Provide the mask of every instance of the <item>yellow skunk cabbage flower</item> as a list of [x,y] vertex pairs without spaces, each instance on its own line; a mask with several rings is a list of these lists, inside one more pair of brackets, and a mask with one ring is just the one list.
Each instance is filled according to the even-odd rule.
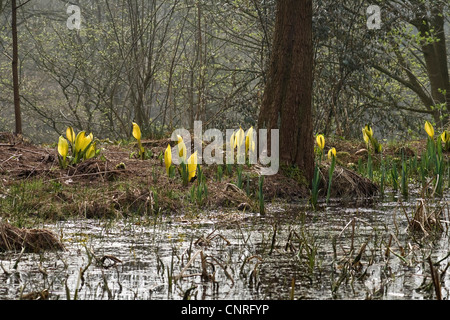
[[426,121],[424,126],[425,130],[429,136],[429,137],[433,139],[434,137],[434,129],[430,122],[428,121]]
[[[93,141],[93,135],[91,132],[87,137],[86,135],[84,141],[82,151],[89,147],[90,148],[91,148],[93,144],[90,143]],[[90,146],[88,145],[91,144]]]
[[[95,157],[96,153],[95,142],[91,144],[91,145],[87,151],[85,155],[85,159],[90,159],[94,157]],[[93,139],[89,137],[92,135],[92,134],[87,138],[90,140],[89,144],[92,140]]]
[[144,156],[144,153],[145,151],[141,144],[141,132],[140,128],[137,123],[134,122],[132,123],[133,127],[132,134],[135,139],[137,140],[139,149],[139,155],[143,160]]
[[236,132],[233,132],[233,133],[230,139],[230,145],[233,150],[236,148],[237,143],[236,136]]
[[373,129],[369,126],[371,125],[366,125],[364,129],[363,129],[367,135],[370,140],[373,136]]
[[78,153],[84,151],[88,145],[92,140],[87,137],[86,138],[85,131],[82,131],[78,133],[75,140],[75,151]]
[[334,147],[332,148],[328,151],[328,159],[330,159],[331,161],[332,157],[336,157],[336,150]]
[[91,145],[88,150],[84,156],[86,159],[90,159],[94,157],[95,157],[95,142],[92,144]]
[[140,128],[137,123],[134,122],[132,123],[133,127],[132,134],[135,139],[139,142],[140,142],[141,138],[141,132]]
[[182,137],[179,135],[177,135],[178,143],[178,148],[179,156],[183,161],[184,163],[186,160],[186,146],[184,142]]
[[188,181],[190,181],[196,176],[197,162],[197,151],[195,151],[194,154],[191,154],[187,161],[188,171]]
[[450,149],[450,134],[447,130],[443,130],[445,131],[441,134],[441,138],[445,145],[444,144],[444,149],[445,151],[449,151]]
[[68,154],[68,146],[69,148],[68,141],[62,136],[60,136],[59,138],[58,147],[58,151],[59,153],[63,158],[64,163]]
[[170,144],[169,143],[164,153],[164,160],[167,174],[169,174],[169,172],[172,160],[172,157]]
[[365,128],[362,128],[363,138],[365,142],[368,146],[369,142],[370,139],[369,136],[368,136],[366,131]]
[[[85,135],[85,131],[80,131],[77,135],[75,139],[75,153],[74,155],[76,159],[75,162],[79,162],[77,161],[81,159],[82,152],[86,152],[83,156],[84,159],[88,159],[93,157],[96,155],[94,143],[90,144],[93,140],[93,134],[91,133],[87,136]],[[87,151],[87,149],[89,145],[89,149]]]
[[249,150],[250,149],[253,153],[255,150],[255,144],[253,140],[253,125],[248,131],[246,136],[245,143],[245,150],[247,154]]
[[73,129],[70,125],[66,130],[66,136],[68,140],[71,144],[72,145],[74,144],[75,140],[75,134]]
[[444,143],[450,142],[450,135],[448,131],[446,130],[445,129],[441,135],[441,138]]
[[236,140],[236,143],[238,150],[240,149],[244,142],[245,136],[245,134],[241,126],[240,128],[237,132],[235,136]]
[[373,129],[367,124],[363,129],[362,127],[363,138],[366,144],[368,149],[369,149],[370,144],[371,144],[375,153],[381,153],[382,149],[382,147],[380,143],[378,141],[373,135]]
[[321,150],[323,150],[325,146],[325,139],[323,135],[322,134],[318,134],[320,135],[317,135],[316,140],[317,144]]

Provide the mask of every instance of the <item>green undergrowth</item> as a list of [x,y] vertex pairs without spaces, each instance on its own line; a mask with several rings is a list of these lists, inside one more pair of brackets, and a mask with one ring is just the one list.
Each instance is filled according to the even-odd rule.
[[410,143],[392,145],[388,153],[373,155],[365,154],[352,163],[348,163],[347,167],[355,171],[362,176],[367,178],[379,186],[381,195],[388,189],[407,198],[413,188],[424,190],[426,196],[441,197],[450,186],[450,153],[442,150],[438,143],[426,146],[411,146]]
[[303,172],[297,166],[281,164],[280,166],[280,170],[283,175],[296,181],[299,185],[304,186],[309,186],[310,184],[307,180]]
[[6,190],[0,190],[0,216],[19,227],[29,227],[42,222],[63,220],[80,217],[85,218],[117,218],[135,215],[153,215],[175,210],[177,205],[185,195],[176,190],[125,181],[117,181],[99,185],[81,184],[65,184],[58,181],[46,181],[42,179],[29,179],[11,184]]
[[[131,175],[110,181],[89,180],[73,181],[69,179],[48,179],[36,177],[10,182],[6,185],[0,184],[0,217],[19,227],[31,227],[44,223],[76,218],[99,219],[113,219],[139,216],[139,217],[194,212],[222,207],[237,208],[241,203],[246,203],[243,207],[247,210],[257,211],[263,209],[262,199],[263,185],[258,183],[258,173],[244,164],[239,170],[236,165],[228,170],[224,166],[208,166],[198,170],[198,177],[187,186],[183,186],[178,175],[169,178],[155,167],[150,177],[137,179]],[[233,185],[238,188],[228,188],[227,185]],[[266,196],[267,202],[272,199]]]
[[[307,181],[298,167],[281,165],[278,177],[269,176],[262,181],[254,168],[248,165],[213,165],[200,167],[201,177],[184,187],[177,172],[172,177],[168,177],[159,159],[143,163],[152,168],[150,173],[138,179],[132,174],[118,176],[110,181],[88,180],[50,179],[35,177],[7,182],[0,182],[0,216],[19,227],[33,226],[41,222],[64,220],[78,217],[85,218],[105,218],[110,219],[133,216],[152,216],[160,214],[168,214],[197,211],[226,207],[235,208],[246,202],[242,207],[255,212],[264,212],[264,201],[284,200],[282,194],[297,194],[307,200],[310,194],[302,194],[297,190],[310,188],[311,182]],[[369,179],[379,187],[381,195],[387,191],[393,191],[407,197],[411,188],[419,187],[426,190],[435,197],[443,194],[450,186],[450,171],[449,152],[438,149],[428,150],[424,142],[419,143],[410,142],[387,145],[382,154],[373,154],[356,152],[364,147],[356,143],[335,140],[329,144],[336,146],[337,152],[336,158],[337,164],[352,170]],[[130,167],[134,162],[130,162],[125,166]]]

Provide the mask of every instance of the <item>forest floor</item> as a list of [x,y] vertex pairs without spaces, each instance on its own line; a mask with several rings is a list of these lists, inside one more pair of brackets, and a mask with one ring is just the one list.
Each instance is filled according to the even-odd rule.
[[[101,143],[101,155],[95,159],[82,162],[76,166],[63,169],[59,167],[56,147],[38,146],[15,138],[10,134],[0,132],[0,216],[19,225],[27,225],[27,219],[56,220],[79,216],[87,218],[120,217],[136,214],[174,213],[179,212],[196,214],[200,209],[212,210],[220,208],[230,208],[258,212],[258,166],[243,166],[242,190],[236,187],[237,176],[235,167],[230,175],[224,168],[222,178],[218,178],[217,165],[201,166],[207,182],[207,197],[198,199],[194,196],[196,182],[183,186],[178,174],[173,178],[169,178],[165,170],[162,155],[170,139],[143,141],[144,148],[151,150],[152,158],[144,160],[136,159],[133,154],[136,150],[135,144],[119,145],[108,143]],[[310,191],[296,169],[281,167],[277,175],[265,176],[263,188],[265,202],[279,201],[288,202],[309,199]],[[355,169],[359,159],[367,160],[364,142],[346,141],[339,139],[327,139],[327,145],[337,147],[339,167],[347,173],[345,184],[349,179],[348,175]],[[404,147],[407,155],[419,154],[425,147],[426,141],[411,141]],[[397,146],[385,146],[383,156],[401,157],[401,149]],[[372,194],[377,190],[362,176],[360,181],[366,184],[361,188]],[[350,194],[355,192],[337,182],[335,195],[342,196],[343,189]],[[322,171],[322,180],[326,181],[326,173]]]

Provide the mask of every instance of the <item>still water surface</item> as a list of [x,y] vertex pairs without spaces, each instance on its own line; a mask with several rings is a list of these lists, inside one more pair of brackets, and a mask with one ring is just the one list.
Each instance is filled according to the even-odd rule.
[[398,200],[355,203],[334,202],[327,208],[314,212],[302,204],[268,206],[266,217],[255,213],[229,212],[208,212],[189,219],[180,216],[136,217],[119,221],[85,220],[66,221],[46,226],[62,237],[66,251],[57,253],[46,252],[41,254],[0,253],[0,299],[19,299],[21,295],[36,291],[48,290],[50,299],[80,299],[87,300],[110,299],[122,300],[135,299],[246,299],[436,299],[436,294],[432,282],[428,257],[432,260],[438,273],[442,275],[441,292],[444,299],[448,299],[450,283],[446,268],[449,264],[449,237],[446,231],[447,207],[441,217],[446,230],[437,235],[425,237],[421,234],[408,231],[406,214],[411,215],[416,208],[418,199],[413,198],[402,206]]

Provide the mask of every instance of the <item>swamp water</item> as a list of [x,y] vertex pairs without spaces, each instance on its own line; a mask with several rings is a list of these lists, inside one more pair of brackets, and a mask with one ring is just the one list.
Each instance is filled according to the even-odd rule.
[[78,299],[87,300],[110,299],[121,300],[140,299],[240,299],[244,300],[265,299],[436,299],[436,293],[431,274],[431,268],[442,278],[440,291],[443,299],[449,298],[450,280],[448,273],[450,247],[447,229],[448,207],[443,206],[443,231],[426,236],[422,233],[407,231],[408,221],[417,208],[418,198],[411,198],[402,204],[391,197],[391,201],[379,201],[360,203],[331,203],[327,208],[314,212],[303,204],[287,205],[267,205],[267,215],[227,211],[204,213],[193,219],[184,219],[180,216],[138,217],[115,221],[103,220],[82,220],[67,221],[45,226],[60,236],[67,250],[62,252],[26,253],[0,252],[0,299],[19,299],[32,292],[48,292],[48,299]]

